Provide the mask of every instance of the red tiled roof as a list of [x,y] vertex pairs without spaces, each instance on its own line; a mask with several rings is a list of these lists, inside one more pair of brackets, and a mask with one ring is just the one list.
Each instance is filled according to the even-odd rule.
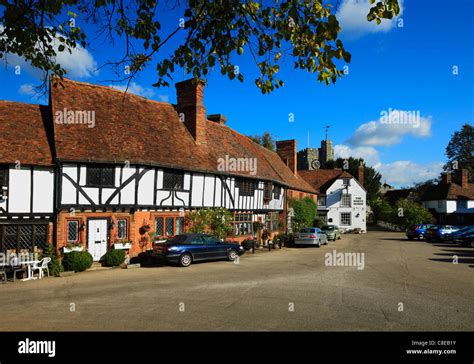
[[47,166],[52,165],[52,155],[45,128],[44,121],[50,118],[49,108],[46,106],[6,101],[0,101],[0,163],[14,164],[18,161],[24,165],[42,165]]
[[54,123],[54,132],[57,158],[62,161],[85,161],[121,163],[126,162],[174,168],[203,172],[218,173],[218,159],[227,156],[237,158],[257,158],[257,174],[253,176],[245,172],[225,172],[225,173],[274,181],[298,190],[315,193],[314,189],[303,179],[293,175],[277,154],[258,145],[245,136],[222,124],[209,121],[206,125],[208,137],[206,145],[197,145],[185,125],[180,121],[174,106],[168,103],[154,101],[107,87],[72,81],[65,79],[63,83],[64,87],[51,88],[52,111],[54,116],[57,111],[68,110],[95,111],[95,126],[90,129],[87,125],[75,124],[70,125]]
[[333,184],[333,182],[340,178],[354,178],[352,175],[345,171],[335,168],[337,169],[329,169],[307,170],[299,170],[298,174],[310,184],[316,190],[321,193],[325,193],[328,188]]
[[468,184],[468,188],[464,188],[456,183],[452,183],[444,184],[442,183],[438,185],[431,186],[426,190],[421,199],[422,201],[439,200],[446,200],[469,199],[474,200],[474,184]]

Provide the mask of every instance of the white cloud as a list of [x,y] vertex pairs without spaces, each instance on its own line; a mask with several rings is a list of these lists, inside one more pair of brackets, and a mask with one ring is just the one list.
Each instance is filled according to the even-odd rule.
[[[367,15],[373,4],[371,5],[368,0],[344,0],[337,12],[336,15],[342,29],[342,32],[345,38],[358,38],[366,34],[381,32],[387,32],[396,26],[397,18],[389,19],[384,19],[378,26],[375,21],[368,22]],[[403,14],[403,2],[399,0],[400,8],[400,13],[398,17]]]
[[[67,72],[65,77],[80,78],[89,78],[98,74],[97,63],[90,52],[78,44],[70,53],[67,49],[62,52],[57,51],[60,43],[56,37],[53,41],[53,46],[56,52],[56,62],[62,66]],[[42,71],[34,67],[23,57],[13,54],[7,54],[6,57],[1,60],[2,63],[12,67],[20,66],[20,72],[24,70],[37,79],[42,79],[44,75]],[[0,24],[0,32],[3,28]],[[62,34],[56,34],[58,38]]]
[[[112,87],[123,92],[125,92],[126,89],[128,93],[139,95],[143,97],[150,98],[154,96],[155,95],[155,91],[153,89],[149,88],[145,88],[135,82],[131,82],[127,90],[127,84],[119,85],[110,85],[110,87]],[[158,95],[158,98],[162,99],[161,98],[168,95]]]
[[351,157],[356,158],[363,158],[367,165],[373,166],[375,168],[380,166],[380,162],[379,153],[375,148],[371,147],[366,147],[364,146],[352,148],[349,146],[342,144],[336,145],[334,147],[335,158],[347,158]]
[[358,158],[363,158],[367,165],[372,167],[381,173],[382,177],[382,181],[385,181],[389,184],[398,187],[408,186],[438,177],[442,170],[443,162],[435,162],[424,164],[420,164],[410,161],[397,161],[385,164],[381,162],[379,153],[375,148],[362,146],[352,148],[348,145],[334,145],[335,157],[347,158],[351,157]]
[[23,95],[30,96],[34,96],[36,95],[35,86],[32,84],[22,84],[19,89],[18,92]]
[[353,134],[347,141],[348,144],[354,146],[365,146],[392,145],[400,143],[406,135],[422,138],[431,136],[431,117],[422,117],[418,111],[394,110],[381,111],[381,117],[376,121],[370,121],[359,126]]
[[410,161],[395,161],[395,162],[384,164],[377,168],[382,175],[384,180],[385,180],[390,184],[399,187],[412,185],[419,182],[423,182],[438,177],[442,170],[443,164],[442,162],[436,162],[425,164],[420,164]]
[[165,94],[158,94],[157,96],[158,100],[162,101],[163,102],[167,102],[168,104],[169,100],[169,95]]

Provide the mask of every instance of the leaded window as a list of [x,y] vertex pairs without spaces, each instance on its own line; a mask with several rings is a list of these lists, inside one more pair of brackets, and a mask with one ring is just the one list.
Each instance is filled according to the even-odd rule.
[[184,188],[184,173],[182,172],[170,171],[165,171],[163,174],[163,189],[176,190],[183,190]]
[[155,235],[158,236],[164,236],[164,218],[162,217],[157,217],[155,221]]
[[70,220],[68,221],[67,222],[67,242],[69,243],[73,243],[78,242],[79,238],[79,221],[77,220]]
[[176,235],[178,235],[184,233],[184,219],[183,217],[179,217],[177,218],[176,219]]
[[127,219],[117,219],[117,239],[127,239],[128,235],[127,223]]
[[100,166],[88,166],[86,170],[86,182],[87,186],[100,187],[115,187],[115,171],[114,167]]
[[266,226],[268,231],[272,231],[274,232],[279,230],[279,216],[278,212],[271,212],[266,215]]
[[10,224],[8,225],[0,225],[0,240],[3,244],[0,248],[3,251],[14,251],[19,254],[23,250],[34,251],[36,249],[44,250],[48,244],[47,237],[48,224]]
[[169,236],[173,236],[174,234],[174,218],[172,217],[167,217],[165,221],[166,221],[166,235]]
[[253,215],[250,213],[236,213],[234,216],[234,234],[237,235],[245,235],[252,234],[253,232]]
[[242,196],[254,196],[254,194],[256,187],[256,182],[251,180],[245,179],[236,179],[236,183],[237,187],[239,190],[239,194]]
[[272,198],[272,183],[268,182],[264,182],[264,192],[263,196],[264,200],[271,200]]
[[274,199],[280,199],[280,198],[282,191],[282,187],[279,185],[274,185],[273,190],[273,195]]

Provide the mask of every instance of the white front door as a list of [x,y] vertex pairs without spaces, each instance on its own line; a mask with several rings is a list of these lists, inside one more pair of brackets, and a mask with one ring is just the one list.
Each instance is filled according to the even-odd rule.
[[92,220],[88,220],[88,251],[93,257],[93,261],[99,261],[102,256],[107,252],[107,219],[94,219]]

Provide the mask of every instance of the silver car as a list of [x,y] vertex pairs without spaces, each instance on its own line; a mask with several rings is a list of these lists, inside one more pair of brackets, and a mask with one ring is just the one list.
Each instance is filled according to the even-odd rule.
[[301,229],[299,233],[295,235],[295,245],[311,245],[319,247],[323,244],[328,244],[327,236],[320,229],[315,227],[305,228]]

